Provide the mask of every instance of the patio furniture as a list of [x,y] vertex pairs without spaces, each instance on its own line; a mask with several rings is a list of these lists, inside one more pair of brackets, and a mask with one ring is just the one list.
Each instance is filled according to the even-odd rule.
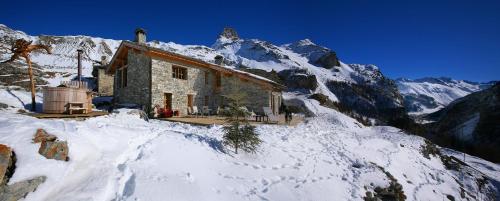
[[196,117],[201,114],[198,110],[197,106],[193,106],[192,111],[193,109],[193,113],[195,116]]
[[206,115],[208,117],[210,114],[211,108],[210,110],[208,106],[203,106],[202,111],[202,115]]
[[68,104],[68,112],[70,115],[73,114],[74,111],[79,111],[83,114],[86,114],[88,109],[84,108],[84,103],[78,102],[71,102],[69,103]]
[[273,113],[270,107],[263,107],[263,109],[265,116],[269,117],[267,118],[267,122],[271,121],[272,122],[278,122],[279,120],[278,116],[273,114]]
[[267,119],[267,121],[269,121],[269,117],[265,115],[255,115],[255,121],[257,122],[261,122],[265,120],[263,119]]

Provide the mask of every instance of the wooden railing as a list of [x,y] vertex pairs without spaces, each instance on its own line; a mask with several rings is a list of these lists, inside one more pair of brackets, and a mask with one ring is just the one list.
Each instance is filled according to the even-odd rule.
[[60,85],[64,85],[70,88],[80,88],[89,89],[88,83],[84,81],[61,81]]

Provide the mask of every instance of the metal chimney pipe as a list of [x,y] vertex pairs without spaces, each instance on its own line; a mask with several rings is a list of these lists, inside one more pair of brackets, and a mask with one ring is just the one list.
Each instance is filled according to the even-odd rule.
[[77,50],[78,56],[78,77],[77,77],[79,82],[83,81],[81,79],[82,74],[81,59],[81,53],[84,51],[80,49]]

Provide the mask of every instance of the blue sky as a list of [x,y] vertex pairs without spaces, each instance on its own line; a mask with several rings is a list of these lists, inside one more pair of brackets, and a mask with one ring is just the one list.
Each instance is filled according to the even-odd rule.
[[341,60],[347,63],[375,64],[380,67],[383,73],[392,78],[402,77],[417,78],[428,76],[441,76],[478,81],[500,80],[500,1],[393,1],[389,0],[377,1],[360,0],[344,1],[219,1],[193,1],[161,2],[143,0],[137,1],[53,1],[49,0],[42,3],[32,3],[28,2],[18,5],[18,1],[4,1],[0,10],[0,22],[12,28],[24,31],[32,35],[44,34],[59,35],[87,35],[118,39],[133,39],[133,30],[137,27],[143,27],[148,30],[148,40],[171,41],[182,44],[201,44],[210,46],[225,26],[234,27],[242,38],[256,38],[266,40],[276,44],[283,44],[306,38],[336,51]]

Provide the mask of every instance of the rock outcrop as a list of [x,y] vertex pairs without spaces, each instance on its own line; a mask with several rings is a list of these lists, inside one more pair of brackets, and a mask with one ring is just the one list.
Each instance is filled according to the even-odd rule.
[[44,176],[40,176],[31,179],[18,182],[10,185],[6,185],[0,186],[0,201],[16,201],[22,199],[26,197],[28,193],[33,192],[37,189],[39,185],[46,181],[46,177]]
[[33,139],[33,142],[36,143],[42,142],[45,141],[54,141],[58,138],[56,136],[49,134],[43,129],[37,129],[36,133]]
[[15,154],[11,148],[5,145],[1,144],[0,145],[0,186],[5,185],[13,174],[14,172],[16,159]]
[[56,136],[47,133],[45,130],[41,129],[37,129],[37,131],[34,137],[32,142],[37,143],[41,142],[40,147],[38,152],[43,156],[48,159],[53,159],[57,160],[68,161],[69,159],[68,155],[69,151],[69,149],[66,141],[59,141]]
[[319,59],[314,62],[315,64],[327,69],[330,69],[336,66],[340,66],[340,63],[338,58],[335,52],[331,51],[330,51],[321,56]]
[[16,159],[14,151],[9,147],[0,143],[0,201],[16,201],[26,197],[27,194],[36,190],[37,187],[46,180],[46,176],[42,176],[27,180],[8,185],[7,184],[9,180],[12,176],[14,174],[15,168]]
[[279,76],[283,81],[285,85],[288,89],[299,89],[314,90],[318,87],[318,83],[317,79],[315,75],[307,74],[307,72],[303,70],[285,70],[280,72],[279,71]]
[[39,153],[48,159],[53,159],[57,160],[68,161],[69,159],[68,155],[69,149],[66,141],[42,141],[41,145],[39,149]]
[[223,31],[219,36],[220,37],[224,37],[231,40],[238,40],[239,38],[239,37],[235,29],[229,27],[225,27]]

